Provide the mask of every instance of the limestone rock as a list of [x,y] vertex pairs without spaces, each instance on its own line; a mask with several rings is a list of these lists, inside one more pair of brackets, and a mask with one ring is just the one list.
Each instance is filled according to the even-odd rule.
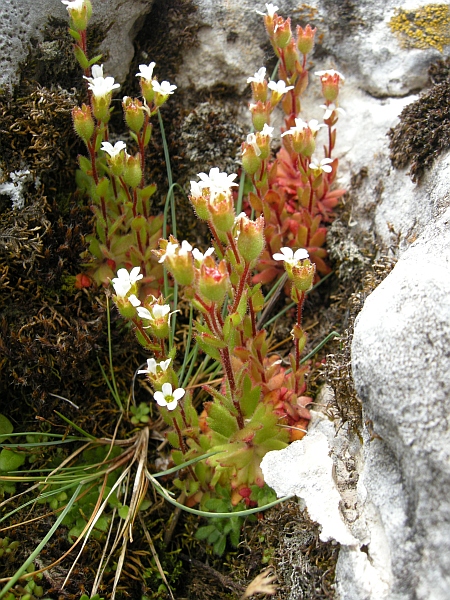
[[[10,89],[18,80],[19,65],[26,58],[30,41],[41,37],[43,28],[51,16],[69,22],[66,7],[58,0],[3,0],[0,5],[0,88]],[[120,0],[94,0],[92,24],[100,24],[106,35],[99,50],[111,56],[105,64],[105,72],[114,76],[116,80],[123,81],[127,75],[130,62],[134,54],[133,39],[136,32],[136,23],[151,10],[153,0],[135,0],[124,2]]]
[[357,544],[357,540],[353,537],[342,519],[339,509],[341,498],[332,475],[333,467],[333,461],[329,454],[330,449],[326,435],[317,428],[313,428],[303,439],[294,442],[283,450],[269,452],[264,457],[261,464],[265,482],[276,491],[278,497],[294,495],[304,500],[310,517],[321,525],[320,539],[324,541],[335,540],[345,545],[352,545]]
[[[437,220],[430,223],[415,242],[403,254],[392,272],[368,298],[356,322],[352,351],[354,379],[359,395],[363,402],[365,419],[376,434],[371,441],[367,435],[365,447],[365,464],[362,474],[366,505],[373,514],[383,535],[367,543],[367,551],[370,558],[373,544],[375,553],[383,552],[390,555],[391,579],[388,592],[384,596],[367,594],[358,598],[394,598],[400,600],[443,600],[448,597],[450,565],[450,430],[448,426],[450,401],[450,208]],[[352,580],[346,577],[346,584],[341,586],[341,599],[351,598]],[[435,187],[447,184],[447,203],[449,175],[448,168],[442,170]],[[354,580],[358,579],[358,573],[353,571]],[[369,526],[372,535],[375,529]]]

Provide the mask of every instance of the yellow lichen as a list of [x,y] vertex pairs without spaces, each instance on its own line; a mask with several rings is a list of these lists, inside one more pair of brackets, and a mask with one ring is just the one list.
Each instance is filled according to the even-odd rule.
[[446,4],[436,4],[427,5],[414,10],[408,10],[398,9],[395,14],[391,19],[389,24],[391,29],[399,38],[401,45],[405,48],[418,48],[423,49],[434,48],[442,52],[445,45],[450,44],[450,7]]

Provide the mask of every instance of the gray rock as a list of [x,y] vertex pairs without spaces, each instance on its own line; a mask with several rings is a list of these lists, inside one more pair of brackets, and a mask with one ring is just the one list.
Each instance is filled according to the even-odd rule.
[[[439,58],[440,54],[437,49],[403,49],[399,39],[389,26],[389,21],[395,14],[399,4],[393,0],[384,0],[376,3],[366,0],[355,2],[336,0],[313,0],[300,8],[295,0],[286,0],[279,4],[279,13],[286,17],[300,18],[305,25],[310,20],[324,37],[320,44],[321,54],[329,55],[331,66],[357,77],[361,89],[376,97],[405,96],[425,85],[427,80],[427,68],[430,62]],[[242,92],[245,88],[246,78],[264,64],[268,46],[261,18],[255,10],[266,11],[263,1],[256,3],[252,0],[198,0],[199,20],[202,26],[199,32],[199,47],[190,49],[185,56],[183,73],[179,81],[180,86],[192,86],[197,89],[223,84],[235,86]]]
[[[356,388],[363,402],[365,418],[377,436],[366,440],[362,483],[366,495],[365,502],[375,516],[384,534],[375,543],[374,550],[390,556],[391,582],[386,596],[365,595],[358,598],[389,598],[401,600],[443,600],[448,598],[450,563],[450,431],[448,420],[450,404],[450,209],[446,209],[439,219],[430,223],[415,242],[403,254],[392,272],[368,298],[356,322],[352,351],[353,371]],[[351,575],[340,575],[340,598],[351,599],[352,580],[358,580],[358,573],[354,570]],[[437,187],[449,184],[448,170],[442,169]],[[372,541],[367,544],[369,560],[372,552]]]
[[[31,39],[42,39],[42,30],[50,16],[69,22],[66,7],[58,0],[3,0],[0,4],[0,88],[10,89],[18,80],[20,63],[26,59]],[[134,54],[133,41],[136,30],[136,23],[151,10],[153,0],[134,0],[127,2],[120,0],[93,0],[92,24],[100,24],[106,35],[101,45],[100,51],[109,53],[110,58],[105,65],[105,73],[112,75],[120,82],[127,76],[130,62]]]

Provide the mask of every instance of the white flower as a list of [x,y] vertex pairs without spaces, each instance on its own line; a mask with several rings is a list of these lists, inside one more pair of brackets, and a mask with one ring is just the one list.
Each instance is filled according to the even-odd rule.
[[211,168],[208,176],[204,173],[199,173],[198,175],[202,181],[198,183],[204,188],[209,188],[211,193],[221,193],[228,192],[232,186],[236,186],[239,184],[232,182],[237,176],[237,174],[228,175],[224,172],[219,172],[219,168]]
[[339,72],[334,70],[335,69],[331,69],[327,70],[324,70],[315,72],[314,74],[322,78],[325,77],[332,76],[330,77],[338,76],[340,80],[345,81],[345,77],[340,73]]
[[156,375],[158,366],[164,373],[170,365],[171,360],[170,358],[165,361],[160,361],[158,364],[154,358],[149,358],[151,359],[147,359],[147,369],[143,370],[138,370],[138,374],[148,374]]
[[266,122],[261,132],[260,133],[261,136],[267,136],[272,137],[273,135],[274,127],[269,126]]
[[320,108],[324,109],[325,111],[323,118],[323,120],[326,120],[330,118],[334,111],[341,113],[339,114],[346,114],[344,109],[337,107],[334,103],[330,103],[329,105],[324,104],[320,105]]
[[124,268],[119,269],[117,273],[117,277],[112,279],[113,286],[115,290],[117,296],[121,297],[125,297],[128,292],[135,283],[139,280],[143,278],[143,274],[139,274],[140,267],[134,267],[130,273]]
[[207,257],[213,254],[214,250],[214,248],[210,247],[203,254],[198,248],[194,248],[192,252],[193,258],[201,264],[204,260]]
[[282,260],[292,266],[296,266],[301,260],[308,259],[309,255],[306,249],[298,249],[294,252],[291,248],[287,247],[281,248],[281,253],[277,253],[273,255],[273,259],[277,261]]
[[99,65],[95,64],[96,65],[93,65],[91,70],[92,76],[93,77],[89,77],[83,76],[89,83],[93,83],[94,80],[98,78],[103,78],[103,65]]
[[166,258],[174,256],[179,245],[178,243],[173,243],[169,241],[165,249],[158,262],[163,263],[164,262]]
[[103,77],[103,63],[102,65],[94,64],[91,69],[92,76],[95,80],[95,78]]
[[251,133],[247,135],[246,142],[249,146],[252,146],[257,157],[261,154],[261,151],[257,144],[256,137],[254,133]]
[[155,80],[153,80],[152,83],[152,87],[155,92],[160,94],[164,96],[171,94],[173,94],[174,90],[178,88],[176,87],[178,86],[172,85],[167,81],[162,81],[161,84]]
[[148,65],[143,64],[139,65],[140,72],[137,73],[136,76],[139,76],[147,80],[147,81],[151,81],[153,76],[153,70],[155,66],[156,62],[152,62]]
[[288,92],[289,90],[294,89],[294,86],[286,86],[286,84],[284,80],[279,80],[276,84],[275,81],[270,81],[268,84],[268,88],[280,95],[282,95]]
[[295,126],[286,131],[281,134],[282,137],[286,135],[294,135],[300,133],[301,133],[308,127],[308,123],[307,123],[300,118],[295,118]]
[[162,386],[162,391],[158,391],[154,393],[154,398],[159,406],[166,407],[170,411],[175,409],[177,405],[179,400],[185,395],[185,390],[182,388],[178,388],[172,391],[172,385],[169,383],[164,383]]
[[[266,4],[265,4],[267,11],[267,16],[273,18],[274,15],[279,8],[279,7],[270,3]],[[262,15],[262,16],[266,16],[266,14],[256,10],[256,13]]]
[[165,305],[155,304],[152,308],[153,315],[154,319],[164,318],[163,317],[170,313],[170,305]]
[[190,181],[191,189],[191,195],[195,198],[201,198],[202,196],[202,183],[200,182]]
[[187,256],[188,252],[192,251],[192,247],[190,243],[185,240],[181,243],[181,246],[178,252],[178,256]]
[[319,124],[319,123],[316,119],[312,119],[308,122],[308,126],[310,130],[314,133],[317,133],[320,129],[321,128],[326,126],[323,124]]
[[83,9],[85,2],[85,0],[61,0],[61,1],[66,7],[69,13],[73,10],[77,11],[81,11]]
[[237,224],[243,219],[247,219],[248,218],[246,213],[245,212],[241,212],[240,214],[235,217],[234,223]]
[[309,168],[315,170],[319,170],[327,173],[331,173],[332,172],[332,168],[329,164],[333,163],[333,159],[329,158],[325,158],[321,160],[319,164],[313,160],[312,161],[309,165]]
[[133,294],[128,297],[129,302],[135,307],[136,307],[140,306],[141,302],[140,301],[136,296],[136,295]]
[[115,83],[113,77],[101,77],[91,78],[83,77],[89,81],[88,87],[92,92],[94,96],[98,98],[106,96],[116,89],[120,87],[120,83]]
[[126,149],[126,143],[122,141],[119,141],[114,144],[114,147],[111,143],[107,142],[102,142],[101,147],[102,150],[109,154],[110,157],[113,158],[117,155],[124,149]]
[[140,307],[137,307],[138,316],[142,319],[150,320],[154,320],[153,317],[153,316],[147,308],[138,306]]
[[170,305],[164,305],[156,304],[151,307],[151,311],[144,307],[137,307],[137,311],[140,318],[146,320],[155,321],[166,316],[166,315],[170,313]]
[[165,372],[169,366],[172,359],[170,358],[165,361],[161,361],[158,363],[157,364],[158,368],[159,366],[163,372]]
[[261,67],[254,75],[255,76],[247,78],[247,83],[252,83],[250,82],[259,83],[263,83],[265,79],[266,69],[265,67]]

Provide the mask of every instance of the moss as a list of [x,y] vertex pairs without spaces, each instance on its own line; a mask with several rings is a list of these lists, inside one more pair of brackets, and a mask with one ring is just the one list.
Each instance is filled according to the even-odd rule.
[[450,58],[438,60],[429,67],[429,75],[430,81],[434,84],[443,83],[448,80],[450,80]]
[[[60,86],[68,90],[75,88],[82,94],[86,93],[85,83],[80,75],[80,67],[74,56],[73,47],[74,39],[68,34],[68,21],[50,17],[42,32],[42,40],[31,39],[27,59],[20,67],[21,80],[31,80],[37,82],[42,86],[50,88]],[[88,27],[87,36],[87,44],[91,58],[99,53],[98,47],[108,33],[101,25],[93,25]],[[106,61],[109,56],[103,55],[102,62]]]
[[338,339],[333,341],[331,347],[332,353],[327,355],[324,370],[325,380],[332,387],[334,394],[326,409],[342,423],[349,423],[351,428],[356,432],[360,432],[362,428],[362,405],[355,388],[352,373],[351,350],[355,320],[362,308],[367,297],[387,276],[395,265],[395,260],[383,254],[379,259],[368,267],[360,285],[357,291],[353,292],[349,298],[343,292],[342,297],[346,307],[346,324],[345,319],[342,325],[345,329]]
[[[27,167],[35,180],[38,176],[44,186],[43,195],[48,195],[53,189],[75,189],[74,178],[76,163],[76,151],[81,148],[72,126],[71,117],[71,109],[77,105],[77,94],[58,88],[51,89],[26,81],[14,93],[13,98],[6,95],[0,96],[0,146],[2,150],[0,161],[0,168],[3,173],[3,180],[7,179],[10,172]],[[70,180],[70,188],[65,187]]]
[[[401,168],[410,165],[409,173],[413,181],[419,181],[426,169],[430,167],[435,158],[450,147],[450,105],[448,101],[450,93],[450,81],[448,79],[434,86],[417,100],[404,108],[400,116],[400,123],[388,132],[391,139],[390,146],[390,157],[394,167]],[[437,72],[443,72],[441,67]]]
[[183,55],[186,50],[197,44],[197,32],[200,26],[195,19],[196,5],[190,0],[156,0],[151,11],[147,16],[140,30],[135,39],[135,55],[130,67],[129,75],[122,89],[131,95],[139,94],[139,83],[135,75],[139,70],[138,65],[152,61],[156,63],[155,73],[159,80],[166,79],[176,83],[176,76],[183,62]]
[[331,542],[325,543],[319,539],[320,526],[309,519],[307,512],[301,510],[298,503],[292,501],[281,504],[264,513],[264,517],[255,524],[248,524],[244,530],[244,539],[240,545],[241,554],[247,554],[245,565],[233,564],[236,572],[244,566],[248,578],[253,568],[253,578],[260,569],[263,564],[271,564],[277,575],[277,593],[275,597],[280,600],[293,600],[303,598],[310,600],[323,600],[333,597],[335,570],[339,546]]
[[442,52],[444,46],[450,43],[450,7],[446,4],[440,4],[436,3],[427,5],[414,10],[410,10],[398,9],[395,14],[391,19],[389,24],[392,32],[396,34],[399,39],[401,45],[405,48],[417,48],[421,49],[434,48]]

